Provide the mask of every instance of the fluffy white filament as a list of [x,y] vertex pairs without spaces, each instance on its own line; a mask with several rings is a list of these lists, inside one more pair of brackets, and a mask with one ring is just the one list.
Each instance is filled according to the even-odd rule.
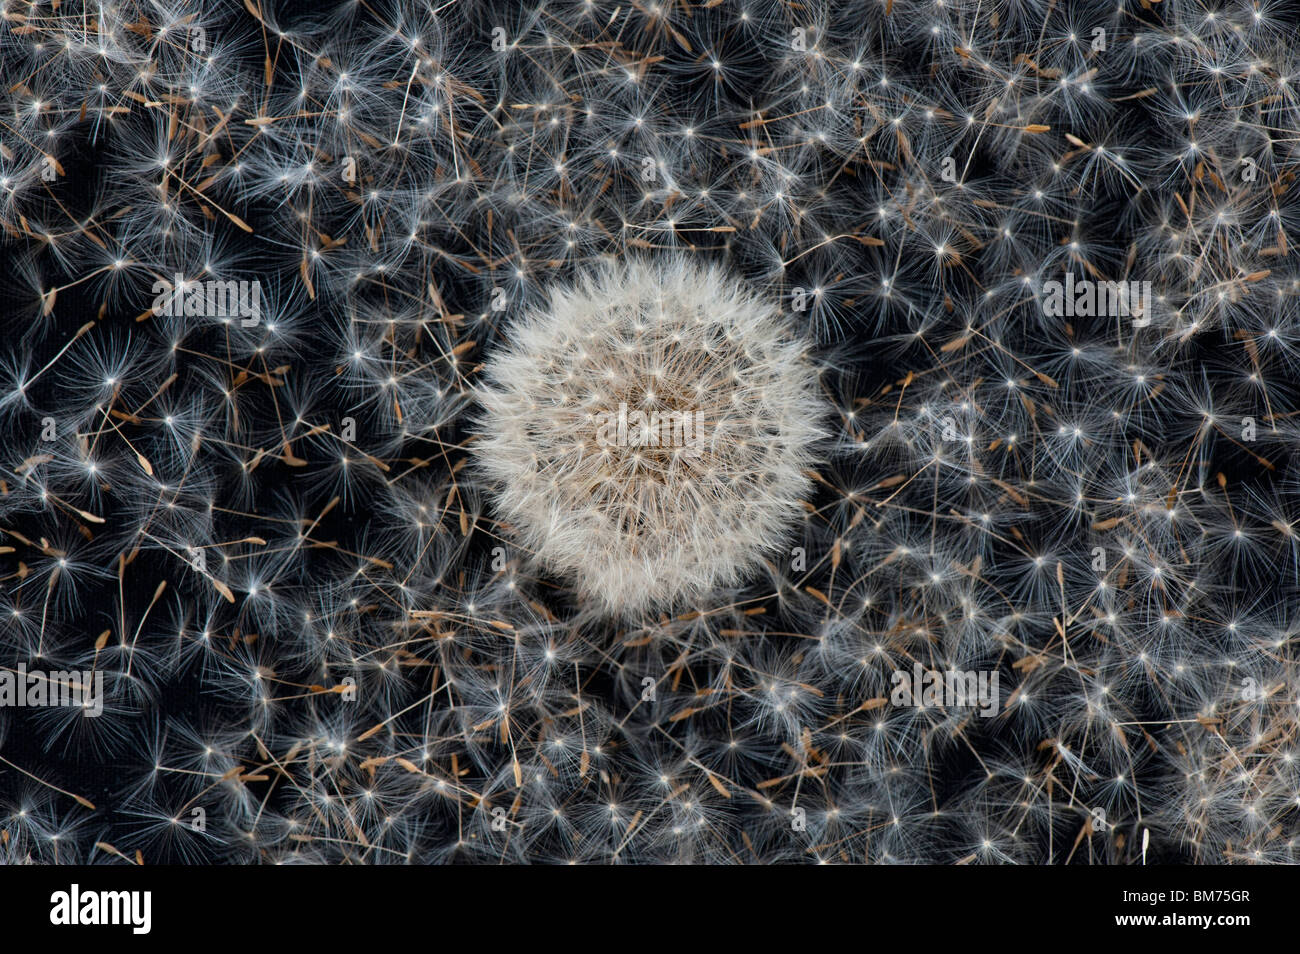
[[[520,543],[545,569],[572,579],[581,595],[610,613],[623,615],[684,603],[720,585],[733,585],[765,555],[780,546],[810,482],[806,473],[820,435],[816,369],[776,308],[720,270],[675,258],[664,262],[635,261],[610,265],[550,295],[547,307],[522,315],[484,371],[482,430],[475,449],[482,470],[494,486],[499,517],[516,529]],[[686,412],[695,416],[696,428],[637,428],[638,411],[650,422]]]

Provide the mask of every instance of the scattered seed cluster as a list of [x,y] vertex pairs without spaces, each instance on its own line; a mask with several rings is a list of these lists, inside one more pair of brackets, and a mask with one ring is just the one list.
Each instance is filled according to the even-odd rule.
[[[0,675],[91,673],[103,681],[100,715],[74,706],[0,704],[0,860],[8,862],[1035,862],[1294,862],[1300,821],[1296,608],[1300,603],[1300,332],[1295,240],[1299,64],[1295,10],[1280,0],[1013,0],[381,2],[293,5],[260,0],[0,3]],[[628,409],[703,412],[702,447],[597,442],[598,414]],[[897,702],[896,676],[922,671],[997,675],[992,715],[950,698]],[[1090,294],[1064,310],[1043,305],[1066,282]],[[1120,282],[1146,292],[1134,308],[1103,292]]]

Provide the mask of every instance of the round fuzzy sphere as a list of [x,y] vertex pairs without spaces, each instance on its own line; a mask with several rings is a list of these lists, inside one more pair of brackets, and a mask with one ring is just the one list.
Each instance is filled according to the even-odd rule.
[[546,307],[523,314],[484,368],[481,429],[475,447],[478,464],[494,490],[498,514],[543,569],[571,579],[582,598],[606,613],[624,616],[681,605],[719,586],[736,585],[764,556],[780,547],[808,489],[824,412],[815,368],[802,341],[772,304],[718,268],[676,259],[609,263],[572,286],[552,289]]

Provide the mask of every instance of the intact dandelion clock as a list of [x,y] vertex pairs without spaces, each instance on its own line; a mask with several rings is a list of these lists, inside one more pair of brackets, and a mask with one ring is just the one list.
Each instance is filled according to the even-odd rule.
[[545,306],[528,311],[515,322],[505,344],[485,364],[477,460],[494,493],[498,515],[542,569],[571,580],[580,596],[606,614],[625,616],[678,606],[721,586],[734,585],[780,545],[809,488],[823,417],[815,363],[776,307],[720,269],[676,259],[610,263],[573,285],[553,289]]

